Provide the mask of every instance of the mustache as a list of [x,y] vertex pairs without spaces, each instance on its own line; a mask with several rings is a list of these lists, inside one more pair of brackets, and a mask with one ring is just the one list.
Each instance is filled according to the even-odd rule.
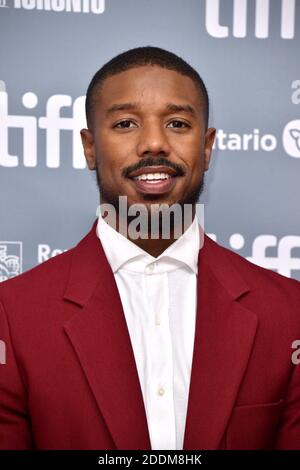
[[170,168],[176,171],[179,177],[180,176],[184,176],[185,172],[184,168],[180,165],[177,164],[170,161],[166,158],[162,156],[160,157],[149,157],[142,159],[136,164],[129,167],[128,167],[122,171],[122,176],[127,177],[131,172],[144,168],[151,166],[165,166]]

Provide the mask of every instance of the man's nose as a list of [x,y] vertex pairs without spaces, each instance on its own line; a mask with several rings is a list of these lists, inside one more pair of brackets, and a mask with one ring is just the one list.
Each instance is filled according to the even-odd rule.
[[149,124],[144,126],[141,130],[137,147],[137,152],[139,156],[143,157],[146,153],[150,153],[154,155],[159,154],[163,154],[168,155],[170,152],[170,147],[168,139],[166,134],[166,130],[162,124],[156,123],[158,124]]

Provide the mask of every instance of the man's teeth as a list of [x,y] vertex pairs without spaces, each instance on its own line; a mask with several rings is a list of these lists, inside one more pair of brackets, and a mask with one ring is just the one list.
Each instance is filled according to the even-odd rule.
[[163,180],[171,178],[172,177],[168,174],[164,173],[155,173],[153,174],[149,173],[147,174],[143,174],[133,178],[136,180],[146,180],[152,182],[156,182],[156,180]]

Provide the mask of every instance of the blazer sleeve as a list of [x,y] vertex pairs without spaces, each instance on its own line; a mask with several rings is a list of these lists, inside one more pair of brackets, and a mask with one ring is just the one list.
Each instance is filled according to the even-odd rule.
[[300,364],[293,366],[294,368],[290,381],[286,401],[277,436],[275,450],[300,450]]
[[3,304],[0,299],[0,349],[1,353],[0,362],[0,450],[27,450],[32,449],[32,439],[30,422],[26,407],[26,392],[18,366],[11,338],[10,330],[8,321]]

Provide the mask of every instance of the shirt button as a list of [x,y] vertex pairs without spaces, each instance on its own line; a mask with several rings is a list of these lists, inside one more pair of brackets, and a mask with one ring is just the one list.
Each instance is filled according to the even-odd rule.
[[147,266],[146,266],[145,270],[146,274],[150,274],[154,271],[155,265],[155,263],[151,264]]
[[163,396],[165,393],[165,391],[163,387],[160,387],[158,391],[159,396]]
[[160,325],[161,324],[160,317],[158,313],[156,313],[155,316],[155,325]]

